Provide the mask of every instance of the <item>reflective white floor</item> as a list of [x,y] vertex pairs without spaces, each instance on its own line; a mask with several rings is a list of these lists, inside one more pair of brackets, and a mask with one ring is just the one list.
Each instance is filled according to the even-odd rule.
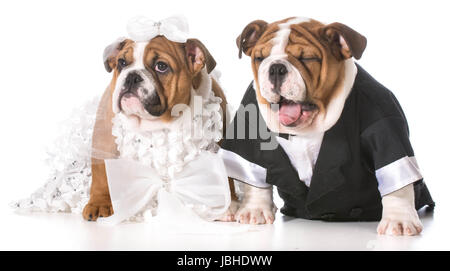
[[[101,226],[95,223],[83,221],[80,215],[72,214],[18,214],[9,209],[1,207],[2,217],[0,229],[0,250],[449,250],[449,243],[450,239],[447,234],[450,225],[445,212],[437,207],[434,213],[419,212],[426,230],[419,236],[413,237],[400,237],[378,236],[375,231],[377,223],[334,223],[287,218],[279,214],[274,225],[252,226],[240,233],[203,235],[195,234],[168,234],[155,231],[145,223],[125,224],[113,227]],[[229,227],[241,227],[232,222]]]

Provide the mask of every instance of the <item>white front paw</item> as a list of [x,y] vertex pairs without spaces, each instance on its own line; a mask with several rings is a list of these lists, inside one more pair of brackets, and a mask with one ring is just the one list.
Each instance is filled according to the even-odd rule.
[[260,204],[256,205],[251,203],[243,203],[235,215],[236,219],[239,223],[248,224],[272,224],[274,221],[277,208],[273,203],[260,205]]
[[418,235],[423,230],[423,226],[419,219],[417,212],[414,207],[414,191],[413,184],[410,184],[402,188],[384,196],[382,199],[383,210],[382,219],[379,224],[377,230],[378,234],[395,235]]
[[272,188],[259,188],[248,185],[244,185],[244,197],[242,201],[241,205],[239,209],[235,215],[236,220],[240,223],[247,224],[272,224],[274,221],[277,208],[273,202],[273,192]]
[[414,208],[410,207],[402,210],[395,210],[384,212],[382,219],[379,224],[377,230],[378,234],[383,235],[396,235],[394,236],[403,235],[407,235],[411,236],[420,234],[423,228],[423,226],[418,217],[417,212]]

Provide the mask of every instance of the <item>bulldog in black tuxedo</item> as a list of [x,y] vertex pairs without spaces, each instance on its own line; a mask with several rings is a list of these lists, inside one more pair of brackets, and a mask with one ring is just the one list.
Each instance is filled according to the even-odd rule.
[[[230,177],[259,186],[245,185],[243,200],[235,216],[241,223],[273,223],[276,209],[272,199],[272,185],[276,186],[280,196],[285,202],[280,211],[287,216],[334,221],[380,221],[377,231],[381,234],[404,235],[418,235],[423,229],[416,210],[427,205],[433,207],[434,203],[420,173],[409,139],[408,125],[404,113],[394,95],[353,61],[361,57],[366,46],[366,38],[351,28],[340,23],[324,24],[316,20],[303,18],[289,18],[269,24],[261,20],[254,21],[247,25],[237,39],[240,57],[242,53],[250,56],[254,79],[246,92],[227,137],[222,143],[222,153]],[[239,113],[247,110],[251,104],[257,108],[257,120]],[[239,125],[245,123],[246,138],[239,137]],[[273,148],[266,147],[275,138],[278,144]],[[265,130],[271,134],[270,138],[261,136]],[[252,127],[258,136],[250,137]]]

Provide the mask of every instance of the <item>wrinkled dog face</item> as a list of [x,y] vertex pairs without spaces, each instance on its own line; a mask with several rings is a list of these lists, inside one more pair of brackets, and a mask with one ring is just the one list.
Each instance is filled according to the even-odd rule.
[[113,97],[113,104],[114,112],[123,112],[127,115],[135,115],[144,119],[149,119],[160,116],[164,113],[166,106],[166,100],[158,94],[156,81],[153,73],[159,72],[158,67],[164,64],[156,64],[154,68],[147,69],[144,63],[145,59],[145,52],[148,42],[141,42],[137,43],[131,42],[118,54],[116,66],[119,74],[117,79]]
[[[258,102],[263,110],[267,107],[268,115],[263,114],[271,129],[275,131],[281,130],[295,133],[308,129],[325,116],[329,102],[343,75],[344,67],[344,61],[354,55],[360,55],[365,45],[365,38],[349,28],[339,23],[325,25],[312,19],[300,18],[290,18],[270,24],[260,20],[252,22],[244,28],[241,35],[237,39],[238,48],[247,55],[251,56]],[[362,43],[355,46],[357,53],[351,52],[344,37],[358,40]],[[281,123],[281,129],[276,129],[269,119],[276,119],[279,127]]]
[[189,40],[185,43],[171,42],[161,35],[147,42],[135,42],[131,40],[124,40],[113,44],[105,49],[105,66],[108,72],[114,70],[112,85],[113,89],[112,99],[113,113],[121,112],[130,117],[148,120],[160,120],[167,121],[171,119],[171,109],[177,104],[189,104],[191,88],[196,87],[195,82],[199,82],[200,70],[206,65],[213,70],[215,62],[201,43],[197,40]]
[[[265,100],[271,104],[279,105],[279,120],[282,125],[288,126],[307,125],[311,123],[313,117],[317,112],[317,106],[311,102],[307,92],[305,82],[300,72],[301,66],[300,54],[304,55],[305,48],[294,48],[296,52],[292,52],[292,44],[289,44],[290,29],[290,25],[309,21],[308,19],[296,18],[283,23],[279,24],[279,28],[273,32],[268,32],[266,35],[270,36],[275,35],[268,42],[262,43],[255,47],[255,53],[253,57],[253,61],[257,70],[257,78],[261,95]],[[320,59],[311,47],[311,49],[307,59]],[[294,57],[295,61],[289,62],[289,55]],[[270,52],[266,55],[267,48],[270,48]],[[306,63],[313,63],[313,61],[309,61]]]

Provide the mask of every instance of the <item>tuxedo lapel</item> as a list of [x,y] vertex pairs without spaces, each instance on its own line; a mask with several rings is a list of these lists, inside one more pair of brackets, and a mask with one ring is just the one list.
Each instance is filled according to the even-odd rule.
[[315,166],[307,199],[307,205],[311,204],[330,192],[334,190],[346,181],[342,172],[342,166],[348,162],[351,157],[350,149],[346,134],[346,128],[344,124],[343,117],[342,115],[337,123],[329,130],[325,133]]
[[290,162],[289,157],[279,144],[275,150],[265,153],[266,159],[270,161],[269,165],[267,168],[267,177],[266,182],[271,184],[277,186],[277,188],[295,197],[300,197],[305,199],[308,192],[308,188],[299,178],[297,172]]

